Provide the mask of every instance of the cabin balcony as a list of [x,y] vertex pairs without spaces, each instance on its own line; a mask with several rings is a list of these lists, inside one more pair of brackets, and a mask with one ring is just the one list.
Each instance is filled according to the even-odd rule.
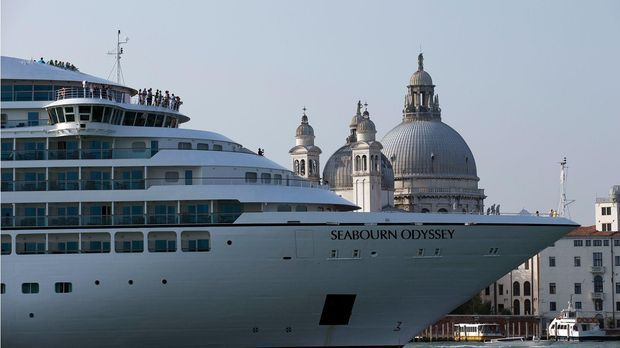
[[592,300],[598,300],[596,299],[603,300],[604,300],[605,294],[602,292],[591,292],[590,296]]
[[591,273],[596,274],[601,274],[605,273],[605,267],[603,266],[591,266],[591,270],[590,268]]

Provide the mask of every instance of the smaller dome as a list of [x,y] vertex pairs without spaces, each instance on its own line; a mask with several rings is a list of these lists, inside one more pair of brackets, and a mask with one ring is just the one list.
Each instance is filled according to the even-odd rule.
[[305,114],[305,110],[304,108],[304,113],[301,120],[301,124],[297,127],[296,131],[296,135],[297,137],[304,136],[314,136],[314,132],[313,127],[309,125],[307,115]]
[[361,121],[363,120],[363,116],[360,114],[355,114],[352,119],[350,124],[350,128],[356,128]]
[[422,70],[418,70],[411,76],[410,81],[410,85],[415,86],[432,86],[433,84],[431,76],[426,71]]
[[364,118],[357,126],[357,132],[358,134],[363,133],[376,133],[376,128],[374,122],[368,118]]

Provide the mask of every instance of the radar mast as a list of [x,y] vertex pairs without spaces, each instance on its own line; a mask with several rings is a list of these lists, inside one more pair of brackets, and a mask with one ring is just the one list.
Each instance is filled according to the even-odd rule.
[[572,203],[576,200],[570,200],[566,198],[566,193],[567,171],[567,160],[565,156],[559,164],[561,165],[560,190],[560,199],[558,207],[558,216],[563,217],[570,217],[570,213],[568,207]]
[[117,30],[117,45],[115,51],[110,51],[106,54],[116,56],[115,64],[112,69],[112,70],[108,76],[108,80],[115,68],[116,70],[116,76],[117,74],[116,82],[119,84],[124,84],[124,78],[122,72],[121,64],[120,62],[122,53],[124,53],[121,45],[126,44],[130,38],[126,37],[122,42],[120,38],[121,30]]

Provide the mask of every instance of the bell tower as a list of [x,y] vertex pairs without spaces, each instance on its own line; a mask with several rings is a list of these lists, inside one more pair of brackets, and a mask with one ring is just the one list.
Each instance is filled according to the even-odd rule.
[[[367,212],[382,211],[381,154],[382,147],[381,143],[375,140],[376,130],[375,125],[371,119],[365,103],[366,108],[356,126],[356,140],[351,144],[352,154],[353,201],[361,207],[361,211]],[[361,109],[361,103],[358,101],[358,110]]]
[[403,113],[403,121],[422,120],[441,120],[441,110],[439,107],[439,96],[434,94],[434,87],[431,76],[424,69],[423,62],[424,58],[422,52],[418,56],[418,70],[411,76],[409,85],[407,87],[407,94],[405,98]]
[[318,184],[320,180],[320,164],[319,159],[322,152],[320,148],[314,145],[314,131],[308,122],[308,118],[306,114],[306,108],[304,107],[300,125],[296,128],[296,145],[289,151],[292,161],[292,169],[294,173],[300,176]]

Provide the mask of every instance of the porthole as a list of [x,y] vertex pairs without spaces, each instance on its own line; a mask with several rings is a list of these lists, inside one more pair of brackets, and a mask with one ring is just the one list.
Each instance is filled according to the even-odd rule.
[[371,251],[370,254],[372,257],[376,257],[377,256],[377,252],[375,251]]
[[231,239],[230,241],[229,239],[227,242],[227,245],[231,245],[232,243]]
[[257,327],[253,327],[252,330],[253,333],[258,333],[259,332],[259,328]]
[[285,330],[287,333],[291,333],[292,332],[292,328],[290,327],[286,327]]
[[29,313],[29,317],[32,318],[34,317],[34,313]]
[[133,285],[133,280],[129,280],[128,283],[129,285]]
[[94,284],[95,282],[95,285],[100,285],[100,281],[99,280],[95,280]]
[[162,279],[161,282],[162,284],[166,285],[167,284],[167,280],[166,279]]

